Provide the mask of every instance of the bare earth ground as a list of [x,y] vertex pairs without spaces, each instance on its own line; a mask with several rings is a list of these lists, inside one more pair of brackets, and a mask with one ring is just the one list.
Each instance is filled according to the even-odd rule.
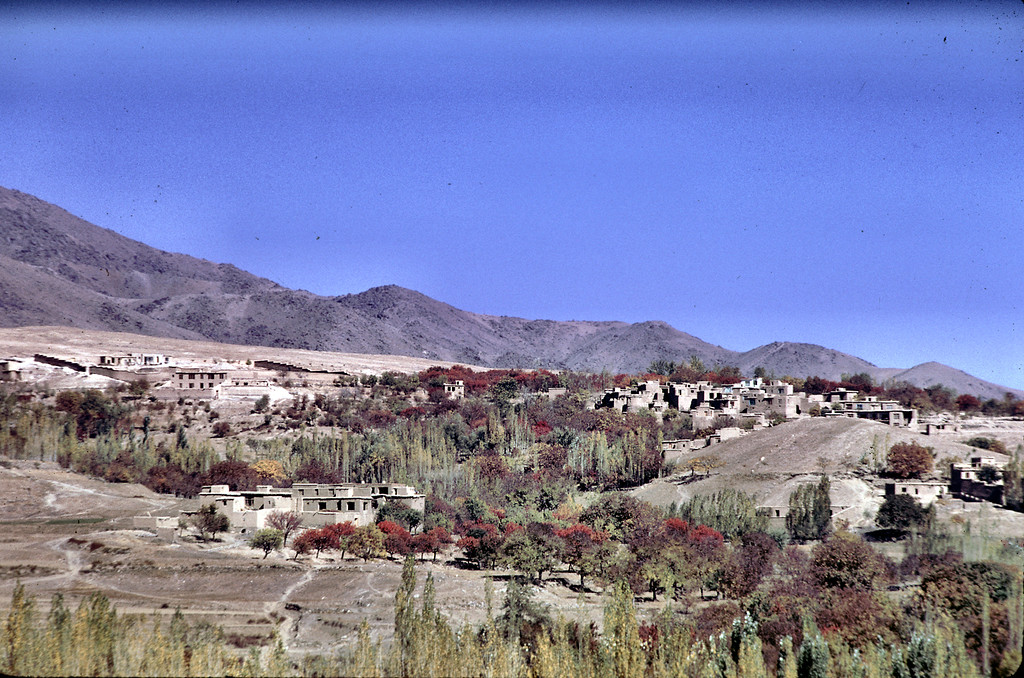
[[[221,541],[202,543],[189,536],[160,538],[132,527],[131,517],[153,511],[167,512],[196,507],[196,502],[156,494],[139,485],[106,483],[67,472],[48,462],[0,461],[0,615],[7,606],[15,583],[20,581],[36,596],[43,615],[53,594],[61,591],[71,605],[95,590],[106,594],[120,612],[167,617],[179,608],[192,621],[204,619],[222,626],[235,645],[267,641],[276,629],[292,655],[333,653],[353,643],[360,622],[368,620],[374,636],[388,642],[393,628],[393,596],[400,580],[401,564],[396,561],[363,561],[336,555],[290,561],[291,552],[273,554],[268,558],[246,546],[239,535],[225,535]],[[691,479],[682,474],[656,481],[635,491],[638,496],[662,505],[726,487],[736,487],[782,503],[799,482],[814,482],[822,469],[834,474],[838,496],[853,506],[844,516],[856,527],[867,527],[883,491],[863,470],[870,461],[873,445],[887,445],[919,435],[868,422],[818,419],[790,423],[703,451],[717,454],[727,465],[706,478]],[[427,571],[434,573],[438,608],[457,624],[481,624],[486,618],[485,579],[492,579],[494,615],[498,614],[509,572],[484,572],[456,567],[449,555],[417,565],[420,588]],[[563,572],[549,576],[535,597],[555,614],[600,625],[604,599],[599,591],[579,591],[577,575]],[[1007,537],[1024,535],[1024,516],[983,503],[940,502],[940,517],[971,523],[972,532]],[[959,457],[973,451],[957,441],[962,432],[951,438],[920,437],[942,457]],[[665,603],[641,603],[642,616],[654,615]]]
[[47,326],[38,327],[0,328],[0,357],[26,358],[39,353],[67,359],[97,363],[100,355],[136,353],[157,353],[171,356],[172,359],[202,362],[218,361],[275,360],[313,369],[321,369],[359,374],[370,373],[378,374],[385,371],[418,372],[435,365],[452,366],[451,362],[401,356],[327,352],[297,349],[273,348],[165,338],[124,333],[84,330],[66,327]]
[[[871,421],[845,418],[810,418],[793,421],[696,451],[684,453],[674,459],[680,462],[696,456],[715,455],[725,464],[706,476],[677,473],[654,481],[633,491],[634,495],[660,507],[683,503],[698,494],[709,494],[726,488],[739,489],[755,497],[759,505],[783,507],[788,505],[788,496],[799,484],[817,482],[822,471],[831,475],[833,505],[848,508],[836,516],[849,521],[852,528],[867,528],[884,497],[884,480],[877,479],[872,469],[884,464],[886,451],[897,442],[916,442],[932,449],[936,459],[935,478],[948,469],[949,461],[960,461],[983,452],[961,442],[975,436],[998,437],[1012,451],[1011,443],[1024,433],[1024,422],[1004,419],[968,419],[957,433],[929,436]],[[988,506],[984,522],[997,521],[1007,536],[1024,535],[1024,515]],[[978,512],[980,504],[949,500],[940,504],[950,516],[962,513],[968,516]],[[1000,460],[1007,457],[991,454]]]
[[[71,606],[95,590],[107,595],[120,612],[168,617],[178,608],[192,621],[204,619],[219,625],[239,643],[266,641],[277,628],[291,655],[331,653],[354,642],[359,624],[367,619],[374,635],[387,641],[393,630],[393,602],[403,566],[397,561],[362,561],[348,556],[342,561],[337,555],[290,560],[291,553],[275,553],[265,560],[235,535],[226,535],[221,542],[200,543],[189,537],[164,539],[131,527],[131,517],[151,511],[195,507],[195,502],[158,495],[138,485],[104,483],[61,470],[50,463],[6,462],[0,472],[0,519],[4,527],[0,545],[0,615],[7,608],[14,585],[20,580],[35,597],[44,616],[53,593],[62,592]],[[434,573],[437,608],[457,624],[480,624],[486,619],[485,578],[493,578],[493,613],[498,616],[508,573],[459,569],[442,555],[436,564],[429,561],[417,564],[419,591],[428,570]],[[535,598],[566,617],[591,619],[600,625],[603,597],[597,592],[578,593],[561,582],[578,583],[577,575],[556,572],[538,591]]]

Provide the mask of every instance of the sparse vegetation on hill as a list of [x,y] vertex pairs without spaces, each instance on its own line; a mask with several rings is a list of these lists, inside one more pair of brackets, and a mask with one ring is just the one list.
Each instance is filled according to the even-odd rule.
[[[984,563],[987,609],[939,609],[937,573],[964,560],[947,525],[918,521],[892,561],[831,518],[829,474],[874,476],[917,435],[865,421],[814,418],[786,424],[688,456],[674,471],[663,463],[662,439],[697,436],[671,417],[587,409],[588,393],[645,376],[432,367],[418,373],[390,373],[313,392],[304,389],[293,401],[255,413],[182,401],[164,404],[126,389],[71,394],[6,391],[0,402],[0,452],[12,458],[58,462],[68,468],[118,483],[141,482],[155,490],[193,497],[201,484],[225,484],[236,490],[308,480],[316,482],[407,482],[428,493],[423,513],[393,507],[381,512],[375,525],[342,524],[304,530],[281,514],[269,529],[244,538],[259,559],[315,571],[326,562],[374,567],[410,556],[484,573],[497,567],[517,582],[508,585],[503,609],[480,629],[457,629],[422,599],[424,607],[410,606],[408,574],[396,599],[395,643],[378,646],[367,629],[346,658],[322,660],[321,673],[361,669],[391,675],[418,665],[450,670],[451,656],[470,666],[511,675],[545,675],[568,667],[597,675],[626,666],[642,673],[710,665],[760,672],[791,662],[862,664],[880,675],[909,675],[907,661],[943,662],[968,676],[979,667],[1010,667],[1024,635],[1019,588],[1005,593],[1000,562],[1019,567],[1016,541],[992,547],[970,564]],[[564,588],[570,597],[605,595],[609,611],[602,629],[558,621],[531,602],[531,587]],[[788,533],[772,527],[748,489],[754,483],[773,485],[781,466],[807,488],[784,485]],[[620,490],[643,487],[654,480],[686,487],[725,480],[729,485],[698,494],[666,511]],[[212,505],[196,513],[197,549],[226,522]],[[928,604],[914,594],[886,590],[930,577]],[[1005,469],[1008,498],[1021,493],[1019,462]],[[636,605],[677,604],[658,617],[637,618]],[[275,642],[263,638],[264,654],[244,660],[264,671]],[[449,400],[443,384],[463,380],[467,397]],[[886,510],[877,523],[904,524],[908,511]],[[450,654],[435,655],[420,634],[429,632]],[[871,380],[854,378],[846,382],[876,394]],[[214,426],[232,423],[224,439],[214,439]],[[295,661],[282,671],[318,671]],[[940,642],[953,653],[927,655]],[[549,398],[548,387],[565,387],[566,394]],[[625,655],[608,650],[614,640]]]

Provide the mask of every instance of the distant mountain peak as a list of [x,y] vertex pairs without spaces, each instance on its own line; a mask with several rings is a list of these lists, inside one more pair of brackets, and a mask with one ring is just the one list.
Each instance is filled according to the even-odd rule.
[[58,325],[188,339],[206,339],[230,343],[358,353],[391,354],[503,367],[571,369],[639,373],[657,359],[684,361],[695,355],[708,365],[735,365],[748,376],[759,365],[778,375],[817,376],[836,380],[842,373],[867,372],[877,378],[895,378],[926,386],[938,379],[958,391],[999,398],[1007,390],[932,361],[904,371],[894,368],[880,369],[859,358],[817,345],[778,341],[744,352],[732,351],[696,338],[658,319],[630,324],[618,321],[551,321],[471,313],[395,284],[377,286],[360,293],[326,297],[287,288],[226,263],[214,263],[185,255],[161,251],[87,222],[33,196],[12,189],[0,188],[0,326]]

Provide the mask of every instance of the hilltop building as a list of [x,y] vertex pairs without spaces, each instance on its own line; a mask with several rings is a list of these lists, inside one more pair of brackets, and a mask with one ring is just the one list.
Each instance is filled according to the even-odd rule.
[[161,354],[141,354],[130,353],[118,355],[101,355],[99,358],[99,365],[105,367],[116,367],[120,368],[131,367],[154,367],[167,365],[171,362],[169,357]]
[[890,425],[913,428],[917,428],[917,410],[912,408],[905,408],[897,401],[881,401],[875,396],[869,396],[859,397],[858,391],[841,388],[826,394],[826,402],[831,409],[831,416],[842,416],[879,421]]
[[859,392],[840,388],[824,396],[809,396],[802,392],[795,392],[792,384],[783,381],[756,378],[731,384],[721,384],[705,381],[683,383],[679,382],[662,383],[654,380],[642,382],[631,388],[609,388],[593,403],[596,408],[608,407],[624,413],[648,410],[660,413],[669,408],[690,414],[694,430],[711,427],[716,417],[725,416],[741,419],[753,418],[756,424],[765,422],[772,415],[792,419],[808,414],[814,407],[827,406],[832,416],[843,416],[869,419],[893,425],[914,428],[917,424],[917,410],[910,408],[904,408],[896,401],[879,401],[875,396],[859,397]]

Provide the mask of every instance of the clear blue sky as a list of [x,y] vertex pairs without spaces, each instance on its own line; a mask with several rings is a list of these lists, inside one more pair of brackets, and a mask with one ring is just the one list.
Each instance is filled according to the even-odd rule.
[[654,319],[736,351],[778,340],[818,343],[887,366],[907,367],[934,359],[1003,385],[1024,389],[1024,276],[1024,3],[1015,2],[742,3],[593,5],[531,3],[485,9],[427,3],[363,4],[340,9],[319,5],[181,5],[159,9],[90,4],[6,4],[0,8],[0,184],[34,194],[91,221],[160,248],[236,265],[294,288],[331,296],[396,283],[469,311],[533,318],[640,321]]

